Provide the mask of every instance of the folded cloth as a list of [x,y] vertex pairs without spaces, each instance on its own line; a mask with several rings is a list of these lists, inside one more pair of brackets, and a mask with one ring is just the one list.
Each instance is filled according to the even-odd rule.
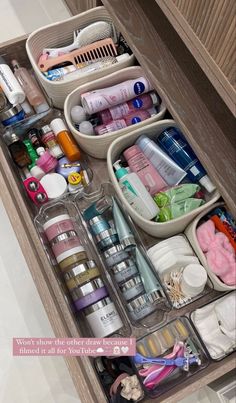
[[229,337],[221,332],[215,310],[214,309],[214,304],[212,304],[207,307],[202,308],[195,311],[193,317],[193,321],[202,339],[206,345],[211,356],[216,359],[221,357],[231,351],[233,348],[234,343]]
[[232,292],[219,300],[219,301],[215,303],[215,310],[218,321],[223,328],[227,331],[232,331],[236,329],[236,292]]
[[236,285],[236,265],[235,252],[226,235],[221,232],[215,233],[215,225],[212,220],[208,220],[197,228],[196,233],[199,244],[206,257],[208,265],[212,272],[219,276],[224,283],[228,285]]

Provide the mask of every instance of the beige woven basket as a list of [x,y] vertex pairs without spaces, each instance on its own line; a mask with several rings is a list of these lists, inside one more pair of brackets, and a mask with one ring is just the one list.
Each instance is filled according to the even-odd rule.
[[196,216],[209,208],[214,203],[219,199],[220,195],[217,190],[211,193],[205,204],[186,214],[181,217],[162,223],[151,221],[144,218],[139,215],[126,200],[120,187],[113,170],[113,164],[124,150],[124,149],[134,145],[137,138],[144,134],[151,139],[155,138],[159,134],[168,127],[172,126],[177,127],[176,123],[172,120],[161,120],[146,127],[140,128],[114,141],[109,148],[107,156],[108,173],[111,181],[119,198],[125,209],[132,218],[135,223],[147,233],[158,238],[165,238],[183,232],[187,226]]
[[102,5],[101,7],[97,7],[61,22],[54,23],[39,29],[31,33],[26,43],[26,47],[27,53],[37,78],[45,90],[49,98],[51,99],[54,106],[62,109],[64,104],[65,99],[68,94],[80,85],[99,78],[128,66],[134,65],[135,57],[132,55],[126,60],[118,62],[112,65],[96,71],[85,74],[79,78],[68,78],[67,82],[59,81],[51,82],[41,72],[37,65],[40,54],[41,55],[43,48],[50,48],[64,46],[73,43],[73,32],[74,30],[83,28],[91,23],[102,20],[105,21],[112,21],[112,20],[105,8]]
[[81,94],[85,92],[114,85],[124,81],[137,78],[145,75],[141,67],[138,66],[128,67],[115,73],[113,73],[107,76],[83,85],[74,90],[66,99],[64,107],[64,112],[67,123],[76,140],[83,150],[95,158],[106,159],[108,148],[113,141],[124,134],[131,133],[138,128],[142,127],[159,120],[163,117],[166,111],[165,105],[162,102],[160,106],[160,110],[156,115],[151,117],[148,119],[129,127],[116,131],[102,135],[96,136],[91,136],[83,134],[76,130],[71,119],[70,111],[73,106],[80,105],[81,98]]

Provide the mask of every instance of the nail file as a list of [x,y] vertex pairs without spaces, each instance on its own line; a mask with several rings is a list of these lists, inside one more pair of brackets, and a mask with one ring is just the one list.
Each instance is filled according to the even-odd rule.
[[51,69],[55,66],[65,63],[72,63],[76,68],[78,64],[91,61],[95,61],[97,59],[109,56],[115,57],[117,54],[116,46],[111,38],[108,38],[103,40],[98,41],[91,44],[75,50],[67,54],[45,60],[40,59],[38,66],[42,72],[46,72],[47,70]]

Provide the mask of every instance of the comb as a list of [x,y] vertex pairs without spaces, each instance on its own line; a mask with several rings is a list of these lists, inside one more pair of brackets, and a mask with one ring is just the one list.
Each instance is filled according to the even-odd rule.
[[50,58],[43,60],[45,58],[40,58],[38,66],[42,72],[46,72],[46,71],[51,69],[55,66],[59,65],[66,62],[70,62],[72,64],[76,67],[80,63],[92,61],[96,61],[98,59],[109,56],[113,56],[113,57],[117,56],[117,52],[115,44],[111,38],[108,38],[101,40],[75,50],[67,54],[62,55],[54,58]]

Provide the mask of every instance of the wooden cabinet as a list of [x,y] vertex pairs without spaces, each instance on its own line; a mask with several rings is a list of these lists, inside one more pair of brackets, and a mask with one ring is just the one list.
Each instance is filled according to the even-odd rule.
[[[116,25],[121,31],[132,48],[139,62],[164,100],[173,117],[183,129],[189,141],[216,184],[228,205],[234,211],[235,185],[235,144],[233,115],[200,67],[197,61],[189,51],[163,12],[164,4],[172,2],[148,0],[115,0],[111,1],[103,0]],[[39,239],[33,223],[33,212],[30,207],[19,180],[14,174],[14,170],[6,148],[2,141],[0,151],[0,193],[32,275],[55,333],[57,337],[80,337],[79,325],[68,306],[62,289],[48,261]],[[91,402],[104,403],[106,399],[94,370],[92,361],[85,357],[67,357],[66,360],[81,401],[85,403]],[[196,375],[182,385],[180,385],[158,399],[159,402],[176,402],[234,368],[235,364],[235,355],[231,355],[219,363],[210,363],[209,367]],[[7,54],[6,58],[10,61],[13,55],[23,64],[27,67],[28,61],[24,46],[26,37],[0,45],[0,54]],[[91,158],[90,162],[95,169],[100,169],[103,174],[103,181],[108,178],[105,161],[99,161]],[[191,310],[207,302],[210,297],[205,297],[191,306]],[[187,308],[178,311],[178,315],[186,314]],[[181,2],[173,1],[178,8]]]

